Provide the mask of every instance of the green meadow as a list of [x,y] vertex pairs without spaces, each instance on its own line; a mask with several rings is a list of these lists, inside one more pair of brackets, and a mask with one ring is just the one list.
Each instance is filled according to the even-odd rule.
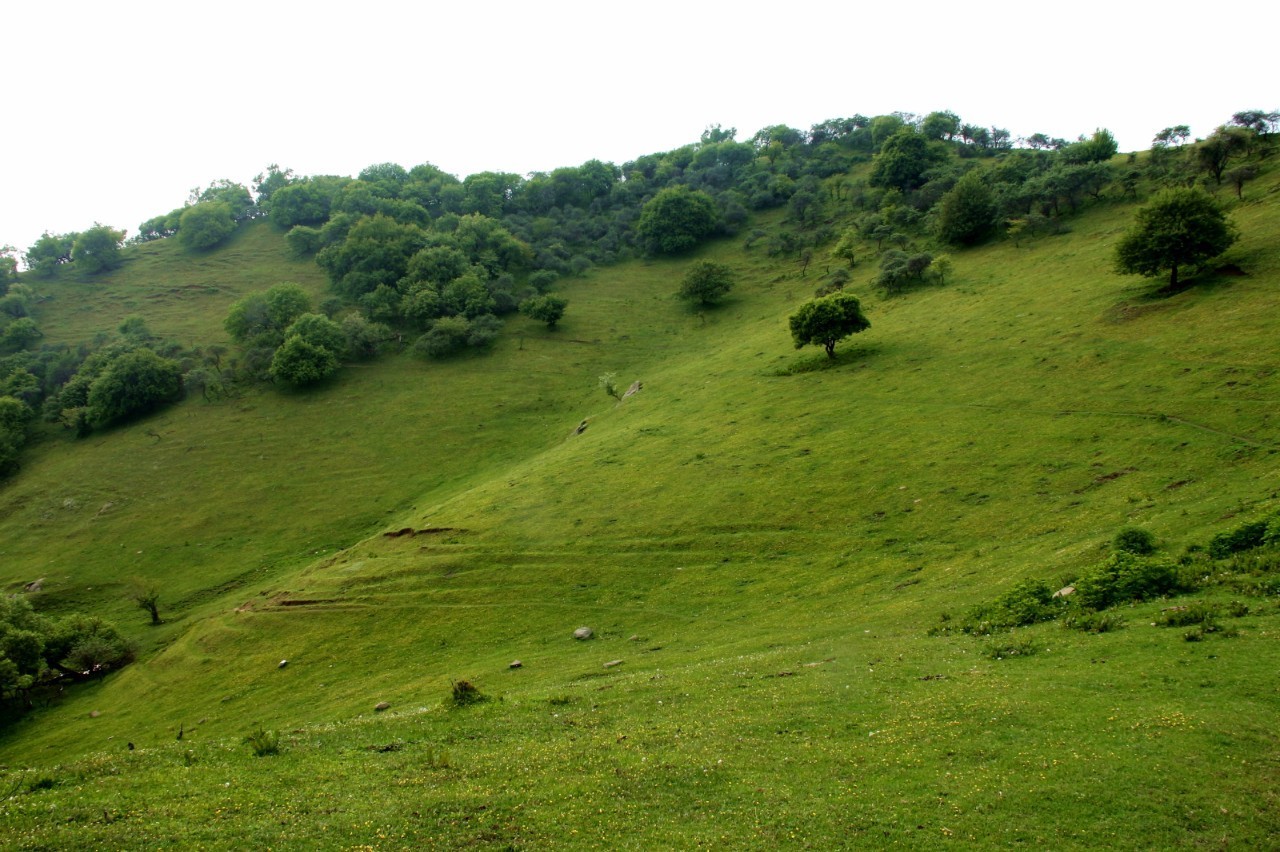
[[[1215,535],[1280,508],[1280,349],[1280,172],[1271,165],[1237,202],[1226,187],[1217,194],[1242,232],[1222,272],[1204,271],[1176,294],[1112,270],[1112,251],[1141,203],[1107,196],[1071,219],[1069,232],[953,252],[948,279],[889,297],[876,290],[873,244],[851,272],[872,328],[838,345],[836,359],[792,346],[786,320],[838,262],[821,255],[809,267],[726,238],[674,259],[628,260],[557,284],[570,306],[556,329],[514,316],[489,352],[429,363],[404,352],[345,366],[332,381],[306,392],[259,385],[210,403],[196,396],[147,418],[78,440],[49,428],[24,453],[21,472],[0,486],[0,583],[12,594],[40,578],[40,612],[90,611],[113,620],[140,648],[136,663],[50,698],[0,731],[0,839],[7,848],[880,848],[1271,848],[1280,834],[1280,586],[1276,559],[1208,560],[1201,550]],[[141,314],[156,334],[190,344],[229,343],[221,321],[237,297],[288,280],[324,296],[324,274],[262,220],[246,223],[226,247],[193,258],[170,239],[128,249],[124,266],[107,276],[42,283],[35,317],[51,342],[79,342]],[[1114,608],[1120,628],[1094,634],[1050,622],[975,637],[947,627],[1026,579],[1064,587],[1105,558],[1118,529],[1146,528],[1164,556],[1206,570],[1194,592]],[[674,296],[686,267],[701,258],[732,266],[738,283],[722,306],[694,309]],[[1218,607],[1222,629],[1199,636],[1161,621],[1193,601]],[[138,580],[159,588],[162,625],[151,627],[127,591]],[[606,373],[640,390],[618,403],[598,386]],[[784,226],[776,212],[751,223],[768,231]],[[854,214],[834,205],[837,229]]]

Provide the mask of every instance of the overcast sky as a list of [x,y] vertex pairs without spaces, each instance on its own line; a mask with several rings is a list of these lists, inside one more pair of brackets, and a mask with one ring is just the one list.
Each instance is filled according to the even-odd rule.
[[1,11],[0,83],[7,112],[0,150],[0,241],[25,249],[43,232],[81,231],[97,221],[136,233],[139,222],[182,205],[190,189],[223,177],[245,184],[272,162],[304,174],[354,174],[371,163],[434,164],[460,177],[476,171],[546,171],[596,158],[617,163],[695,141],[709,124],[737,127],[740,141],[766,125],[785,124],[804,129],[827,118],[950,109],[967,122],[1068,138],[1106,126],[1126,151],[1146,148],[1157,130],[1182,123],[1202,137],[1239,110],[1280,108],[1280,88],[1270,39],[1280,28],[1276,3],[1216,16],[1204,3],[1074,0],[1070,2],[901,3],[577,2],[562,0],[436,4],[375,0],[347,3],[224,0],[215,4],[121,4],[10,0]]

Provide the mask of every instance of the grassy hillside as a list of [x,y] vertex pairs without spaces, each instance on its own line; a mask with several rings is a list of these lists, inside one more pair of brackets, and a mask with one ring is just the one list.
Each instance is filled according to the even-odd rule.
[[[1143,525],[1170,555],[1277,506],[1280,262],[1274,170],[1231,210],[1244,235],[1229,257],[1246,275],[1208,275],[1174,296],[1111,273],[1110,252],[1136,207],[1107,201],[1074,220],[1069,234],[957,253],[949,283],[886,299],[871,290],[871,263],[854,270],[872,329],[840,347],[838,361],[792,349],[784,320],[818,283],[794,262],[724,241],[697,254],[733,265],[741,283],[723,308],[694,312],[673,297],[689,257],[606,267],[560,288],[571,304],[558,331],[516,318],[491,354],[428,365],[404,355],[345,369],[330,387],[302,394],[265,389],[211,405],[192,399],[154,418],[83,441],[44,440],[0,494],[0,579],[10,591],[44,577],[38,605],[51,613],[90,607],[122,624],[144,647],[139,663],[66,695],[4,731],[0,750],[13,792],[0,806],[0,833],[15,846],[458,846],[606,848],[1048,844],[1063,848],[1269,846],[1276,832],[1277,599],[1251,596],[1230,637],[1188,643],[1182,630],[1156,626],[1167,600],[1124,608],[1125,629],[1093,636],[1049,623],[983,639],[929,630],[1028,577],[1063,582],[1098,562],[1120,526]],[[160,332],[210,341],[234,297],[284,279],[320,289],[315,269],[290,260],[267,226],[249,226],[228,249],[192,263],[169,244],[150,245],[83,307],[67,292],[42,305],[41,326],[71,339],[139,312]],[[159,583],[166,625],[150,629],[123,591],[133,575]],[[258,726],[280,733],[281,754],[257,758],[242,739]],[[605,371],[644,389],[617,405],[595,383]],[[450,684],[470,681],[490,700],[456,708]],[[1196,597],[1225,604],[1242,593],[1226,585]]]

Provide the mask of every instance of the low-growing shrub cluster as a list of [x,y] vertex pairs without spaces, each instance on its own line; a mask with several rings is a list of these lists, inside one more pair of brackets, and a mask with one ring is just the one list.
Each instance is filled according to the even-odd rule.
[[[944,612],[939,625],[930,629],[930,635],[960,632],[981,637],[1058,619],[1064,628],[1100,634],[1122,628],[1126,621],[1112,609],[1123,605],[1168,598],[1216,586],[1225,586],[1248,596],[1280,596],[1280,512],[1261,520],[1249,521],[1214,536],[1207,547],[1192,545],[1178,561],[1156,554],[1156,539],[1142,528],[1126,527],[1117,532],[1111,543],[1111,554],[1058,591],[1042,580],[1022,580],[994,600],[977,605],[956,619]],[[1196,628],[1186,636],[1188,641],[1198,641],[1209,635],[1235,636],[1236,630],[1222,627],[1216,619],[1222,614],[1235,619],[1249,614],[1250,606],[1234,599],[1223,609],[1200,601],[1164,609],[1156,623],[1162,626]],[[1021,655],[997,643],[989,655],[1003,657]]]

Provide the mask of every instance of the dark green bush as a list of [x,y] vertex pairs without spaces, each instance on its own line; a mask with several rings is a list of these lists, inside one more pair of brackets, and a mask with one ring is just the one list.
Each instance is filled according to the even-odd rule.
[[1232,530],[1217,534],[1211,540],[1209,546],[1209,555],[1216,559],[1226,558],[1232,554],[1262,546],[1268,530],[1268,520],[1263,520],[1243,523]]
[[451,690],[451,700],[454,706],[462,707],[488,700],[486,696],[471,682],[466,680],[452,681]]
[[1100,610],[1119,603],[1151,599],[1184,590],[1186,586],[1173,563],[1164,559],[1146,558],[1124,551],[1117,551],[1077,581],[1073,600],[1084,609]]
[[1112,541],[1112,547],[1114,551],[1124,552],[1142,556],[1149,555],[1156,550],[1154,536],[1147,530],[1137,527],[1125,527],[1118,531]]
[[1202,602],[1194,602],[1185,606],[1173,607],[1164,611],[1158,619],[1157,624],[1167,627],[1176,627],[1196,625],[1213,625],[1218,611],[1216,607]]

